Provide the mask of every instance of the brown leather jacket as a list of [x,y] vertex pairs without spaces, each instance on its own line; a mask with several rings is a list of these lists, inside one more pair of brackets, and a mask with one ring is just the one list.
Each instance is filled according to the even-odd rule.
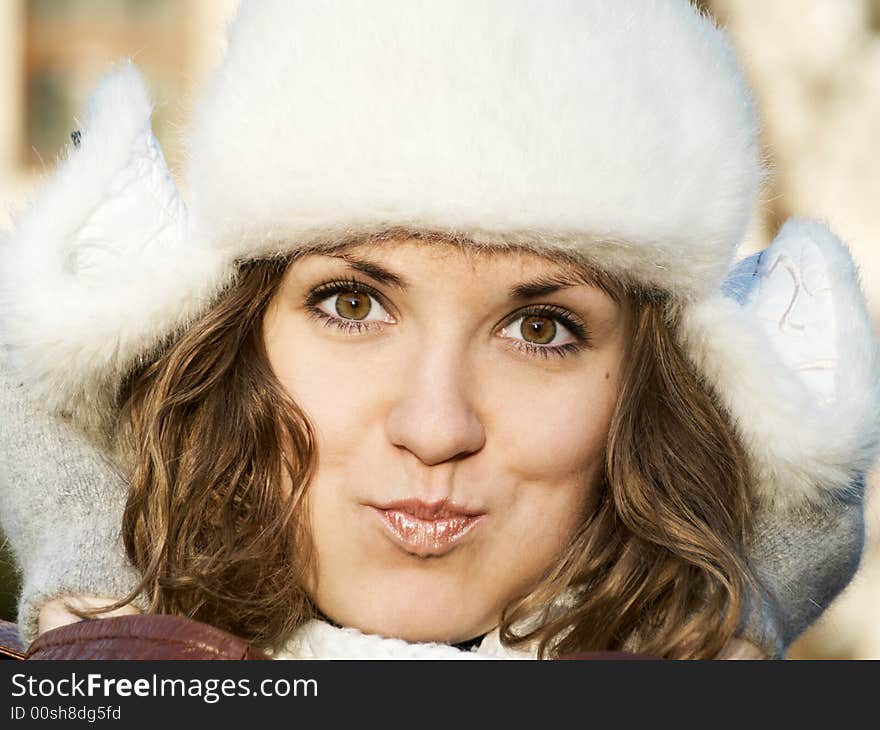
[[43,633],[29,647],[25,646],[14,623],[0,622],[0,659],[85,659],[196,660],[266,660],[271,658],[241,639],[211,626],[186,618],[162,615],[133,615],[77,622]]
[[[73,659],[104,660],[269,660],[269,656],[251,646],[244,640],[212,626],[182,617],[149,614],[125,616],[77,622],[43,633],[29,647],[25,646],[15,624],[0,620],[0,659],[68,660]],[[652,659],[647,656],[614,652],[590,652],[562,657],[566,659],[607,660],[624,659]]]

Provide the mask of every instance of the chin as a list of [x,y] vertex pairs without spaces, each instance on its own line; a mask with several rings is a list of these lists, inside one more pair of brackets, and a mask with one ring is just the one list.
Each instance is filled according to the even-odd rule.
[[348,601],[343,605],[318,605],[324,614],[339,625],[360,630],[365,633],[401,639],[411,643],[457,643],[469,640],[488,632],[496,626],[501,612],[488,608],[482,610],[470,600],[466,602],[459,593],[454,600],[443,600],[424,592],[399,590],[378,595],[374,593],[355,603]]

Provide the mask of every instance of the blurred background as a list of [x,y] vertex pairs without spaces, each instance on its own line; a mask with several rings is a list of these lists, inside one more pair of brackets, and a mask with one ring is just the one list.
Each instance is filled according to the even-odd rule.
[[[706,0],[696,3],[713,14],[730,33],[756,94],[762,118],[762,142],[774,172],[743,248],[744,255],[767,245],[784,219],[797,214],[824,219],[852,247],[875,320],[880,319],[880,146],[875,139],[880,128],[880,0]],[[224,29],[237,0],[0,0],[0,232],[10,226],[14,215],[52,171],[84,105],[89,89],[115,60],[132,57],[148,79],[155,107],[153,126],[173,170],[181,170],[182,140],[197,91],[222,53]],[[868,547],[858,576],[822,619],[799,640],[790,655],[794,658],[880,658],[880,500],[876,474],[869,480]],[[14,619],[17,579],[9,553],[0,548],[0,617]]]

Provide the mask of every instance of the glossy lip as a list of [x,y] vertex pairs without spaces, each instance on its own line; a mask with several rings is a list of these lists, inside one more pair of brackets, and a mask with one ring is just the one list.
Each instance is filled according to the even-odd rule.
[[387,535],[399,546],[408,552],[420,557],[441,556],[451,551],[480,523],[485,513],[475,510],[459,506],[446,500],[430,503],[415,499],[398,500],[381,506],[368,505],[380,521]]

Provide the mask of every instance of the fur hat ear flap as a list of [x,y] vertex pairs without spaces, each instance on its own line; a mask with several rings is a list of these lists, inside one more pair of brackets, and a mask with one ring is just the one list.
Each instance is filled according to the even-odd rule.
[[190,239],[187,211],[150,127],[151,107],[142,77],[133,65],[127,62],[101,80],[90,97],[81,127],[58,170],[32,206],[20,217],[0,249],[0,310],[2,337],[22,375],[50,410],[68,413],[89,432],[100,433],[103,419],[110,414],[117,384],[143,354],[158,346],[171,332],[176,331],[205,300],[199,294],[217,289],[218,279],[226,274],[221,261]]
[[785,224],[770,247],[735,266],[722,293],[686,309],[680,333],[693,363],[711,385],[734,420],[749,452],[755,474],[755,497],[762,502],[786,510],[806,501],[819,502],[831,496],[844,496],[875,461],[880,441],[880,380],[877,347],[855,265],[847,248],[821,223],[793,218]]

